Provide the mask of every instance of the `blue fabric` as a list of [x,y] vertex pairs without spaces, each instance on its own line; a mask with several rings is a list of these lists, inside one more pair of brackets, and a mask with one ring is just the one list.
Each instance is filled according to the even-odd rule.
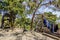
[[49,24],[51,23],[47,20],[45,18],[43,21],[44,25],[47,25],[47,28],[51,30],[52,33],[54,33],[54,29],[53,24]]
[[47,28],[50,29],[51,25],[50,23],[46,24],[48,25]]
[[51,31],[52,31],[53,34],[54,32],[54,28],[53,26]]
[[44,25],[46,25],[47,21],[46,23],[46,19],[43,20]]
[[51,26],[51,32],[54,33],[54,28],[52,23]]
[[51,25],[49,21],[45,19],[44,19],[43,24],[44,22],[44,26],[45,24],[49,30],[50,29]]

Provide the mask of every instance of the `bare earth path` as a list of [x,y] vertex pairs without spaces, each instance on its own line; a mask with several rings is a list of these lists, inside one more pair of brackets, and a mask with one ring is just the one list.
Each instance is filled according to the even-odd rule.
[[1,30],[0,28],[0,40],[56,40],[45,36],[40,33],[27,31],[28,32],[23,33],[23,30],[21,29],[15,28],[17,29],[12,30],[14,31],[10,30],[8,31],[10,32],[8,32],[4,30]]

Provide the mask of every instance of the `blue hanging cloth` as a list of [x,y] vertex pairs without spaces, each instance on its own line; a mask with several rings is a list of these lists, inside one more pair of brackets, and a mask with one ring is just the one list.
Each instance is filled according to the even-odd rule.
[[51,24],[51,30],[50,30],[53,34],[54,32],[54,24]]
[[45,19],[44,18],[43,22],[45,26],[47,26],[46,23],[47,25],[47,20]]
[[51,25],[49,21],[45,19],[44,18],[43,22],[46,28],[47,27],[49,30],[51,26]]
[[48,20],[47,24],[46,24],[48,29],[50,29],[51,25],[49,21]]

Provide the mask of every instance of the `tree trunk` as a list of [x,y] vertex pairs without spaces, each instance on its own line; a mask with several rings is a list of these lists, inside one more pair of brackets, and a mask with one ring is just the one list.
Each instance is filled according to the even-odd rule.
[[30,29],[32,32],[33,26],[33,22],[35,15],[36,12],[39,7],[40,3],[39,3],[34,12],[33,15],[31,23],[31,27]]

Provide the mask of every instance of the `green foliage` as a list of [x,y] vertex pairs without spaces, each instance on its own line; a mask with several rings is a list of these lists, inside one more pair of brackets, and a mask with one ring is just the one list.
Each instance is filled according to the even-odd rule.
[[58,19],[56,20],[60,20],[60,16],[56,18]]
[[18,23],[20,28],[24,28],[25,27],[28,31],[30,29],[30,25],[31,21],[29,18],[17,18],[15,21],[16,27]]
[[57,18],[57,17],[58,16],[54,15],[50,12],[47,13],[46,11],[45,14],[46,19],[52,22],[55,22]]
[[58,3],[60,6],[60,0],[58,0],[57,4]]
[[2,15],[0,13],[0,24],[1,22]]
[[58,23],[58,27],[60,28],[60,23]]
[[[50,12],[45,12],[44,14],[44,18],[45,18],[50,21],[55,23],[56,19],[57,21],[57,16],[53,14]],[[37,14],[34,20],[35,24],[36,23],[40,20],[41,22],[42,18],[42,15],[41,14]]]
[[[4,0],[3,3],[5,3],[5,6],[2,5],[0,5],[0,9],[3,9],[3,10],[8,10],[8,11],[11,11],[12,10],[14,11],[14,13],[17,13],[20,16],[20,18],[18,18],[15,20],[15,24],[18,27],[19,26],[19,27],[26,27],[27,29],[29,29],[31,21],[29,18],[26,18],[28,14],[32,14],[36,8],[38,4],[37,3],[30,0]],[[47,19],[51,21],[55,22],[56,19],[56,15],[54,15],[52,13],[47,13]],[[26,8],[25,8],[26,6],[25,5],[22,5],[23,2],[25,1],[25,2],[27,2],[27,5],[31,9],[27,11],[27,10],[25,10]],[[36,19],[36,23],[37,23],[38,20],[39,20],[39,18]],[[40,0],[41,3],[43,0]],[[35,26],[36,24],[33,24]],[[40,17],[40,16],[37,16]],[[40,18],[40,19],[42,19]],[[48,16],[49,15],[49,16]],[[18,26],[17,25],[18,25]]]
[[[2,9],[10,11],[13,10],[14,12],[16,12],[16,13],[22,13],[23,14],[23,11],[24,11],[24,6],[22,5],[23,0],[4,0],[4,2],[8,3],[6,4],[7,6],[4,6],[4,8]],[[8,4],[8,5],[7,4]]]
[[20,15],[21,18],[19,19],[17,19],[17,25],[20,24],[20,26],[25,26],[27,24],[24,22],[29,22],[27,21],[28,19],[26,17],[27,12],[26,14],[25,11],[25,6],[22,5],[22,2],[25,0],[3,0],[3,3],[6,3],[6,6],[0,5],[0,9],[11,11],[12,10],[14,14],[13,15],[16,13]]
[[[4,0],[3,3],[6,3],[6,6],[2,6],[1,4],[0,8],[2,8],[4,10],[8,10],[9,11],[13,10],[13,12],[19,14],[21,18],[17,18],[16,23],[19,24],[19,25],[24,27],[24,26],[28,27],[26,26],[30,26],[31,20],[27,18],[26,19],[28,12],[29,14],[33,13],[33,12],[37,5],[36,3],[31,1],[32,0]],[[23,6],[22,4],[24,1],[27,2],[27,6],[29,6],[30,10],[27,12],[26,12],[24,4]],[[40,0],[40,1],[41,1],[42,0]]]

